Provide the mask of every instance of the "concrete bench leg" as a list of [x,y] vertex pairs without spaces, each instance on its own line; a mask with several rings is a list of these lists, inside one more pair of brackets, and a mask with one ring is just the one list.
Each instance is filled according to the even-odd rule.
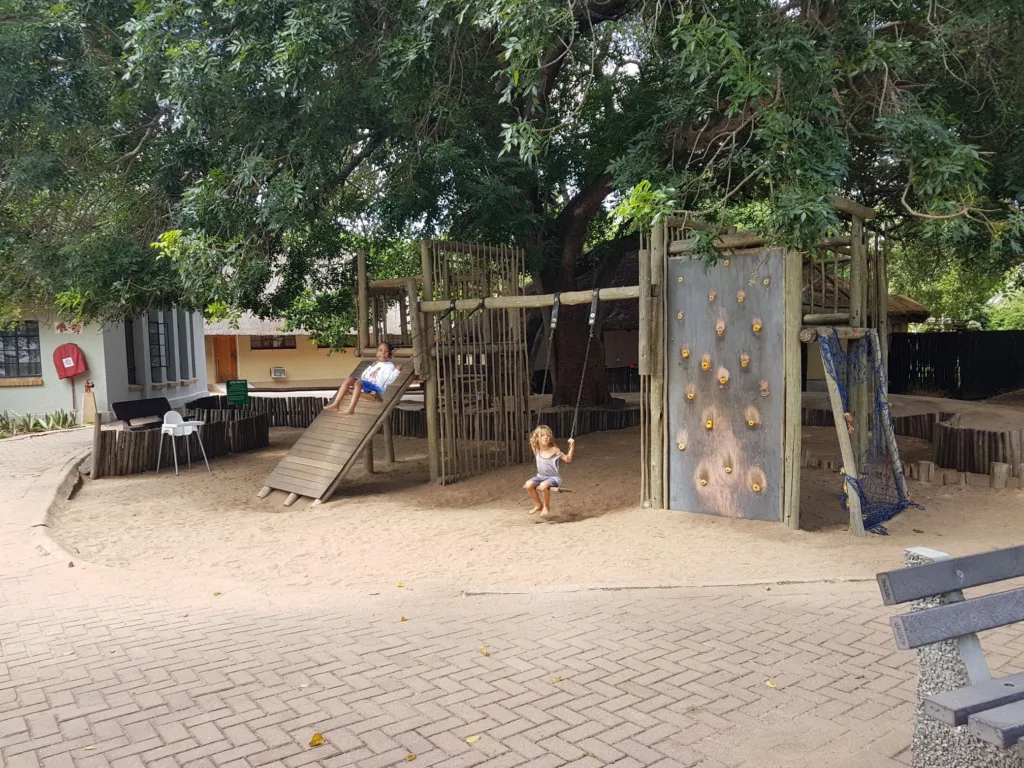
[[[916,710],[913,731],[911,768],[1024,768],[1024,764],[1014,751],[1001,750],[970,735],[966,726],[953,728],[928,717],[923,712],[923,700],[929,696],[981,682],[991,677],[977,636],[973,634],[955,641],[948,641],[916,649],[919,672]],[[949,558],[948,554],[921,547],[905,549],[905,564],[911,567]],[[918,610],[964,599],[961,591],[912,603],[912,610]]]

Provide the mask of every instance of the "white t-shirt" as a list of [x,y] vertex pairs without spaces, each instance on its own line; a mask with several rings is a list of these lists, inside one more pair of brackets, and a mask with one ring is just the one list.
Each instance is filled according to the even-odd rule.
[[366,369],[361,375],[361,380],[373,383],[383,391],[398,378],[399,370],[392,361],[378,361]]

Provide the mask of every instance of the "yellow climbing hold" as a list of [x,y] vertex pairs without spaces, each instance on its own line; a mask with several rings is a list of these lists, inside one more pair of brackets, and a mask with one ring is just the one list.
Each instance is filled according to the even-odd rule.
[[752,485],[752,490],[755,492],[759,492],[763,489],[762,488],[760,484],[756,482],[755,481]]
[[709,430],[713,429],[713,419],[708,418],[705,422],[705,428]]
[[760,322],[756,321],[753,324],[753,331],[756,332],[760,332],[762,329],[762,325]]
[[685,443],[681,442],[679,443],[678,444],[678,449],[681,451],[685,451],[686,447]]

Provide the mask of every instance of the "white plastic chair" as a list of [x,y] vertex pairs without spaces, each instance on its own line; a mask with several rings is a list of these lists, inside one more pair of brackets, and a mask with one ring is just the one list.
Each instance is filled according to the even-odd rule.
[[174,458],[176,477],[179,473],[176,446],[176,440],[179,436],[185,438],[189,468],[191,468],[190,444],[187,438],[195,432],[208,472],[211,471],[207,459],[201,437],[199,427],[203,426],[204,422],[198,421],[185,421],[180,413],[172,410],[167,412],[164,417],[164,421],[161,427],[161,433],[156,473],[159,473],[164,436],[170,436]]

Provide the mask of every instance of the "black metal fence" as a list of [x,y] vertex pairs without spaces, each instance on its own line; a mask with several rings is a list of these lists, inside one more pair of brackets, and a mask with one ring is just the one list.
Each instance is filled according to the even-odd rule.
[[960,331],[927,333],[896,333],[891,335],[889,350],[889,380],[890,392],[898,394],[928,393],[966,400],[981,399],[1024,388],[1024,331]]

